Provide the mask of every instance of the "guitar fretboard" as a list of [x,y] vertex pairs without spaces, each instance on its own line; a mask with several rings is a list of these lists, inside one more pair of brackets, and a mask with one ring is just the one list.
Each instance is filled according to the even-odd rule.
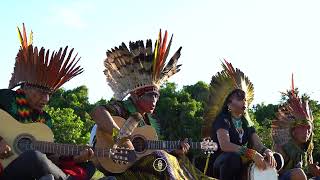
[[[164,149],[162,150],[176,149],[180,147],[180,141],[167,141],[151,140],[147,140],[146,143],[148,149]],[[200,142],[188,142],[190,146],[191,149],[201,149],[201,145]]]
[[[89,146],[79,145],[66,144],[49,142],[39,141],[33,142],[31,149],[35,149],[46,153],[53,153],[68,156],[79,155],[81,151],[85,150]],[[95,156],[102,157],[108,157],[110,153],[110,149],[108,148],[95,148],[94,150]]]

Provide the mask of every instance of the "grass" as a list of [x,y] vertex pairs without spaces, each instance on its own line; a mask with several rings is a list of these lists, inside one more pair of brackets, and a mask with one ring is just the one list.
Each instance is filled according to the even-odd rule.
[[105,176],[104,175],[102,172],[101,172],[97,170],[94,175],[91,179],[92,180],[97,180]]

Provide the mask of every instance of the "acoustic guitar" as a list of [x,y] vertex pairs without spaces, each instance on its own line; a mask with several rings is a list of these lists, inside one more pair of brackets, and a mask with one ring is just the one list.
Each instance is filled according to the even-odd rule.
[[[130,139],[132,141],[137,157],[136,161],[145,156],[150,154],[156,150],[172,150],[176,149],[180,147],[180,141],[164,141],[158,140],[158,136],[154,128],[148,125],[146,125],[141,127],[137,127],[133,132]],[[109,172],[114,173],[121,173],[125,171],[132,166],[135,162],[130,162],[126,164],[120,164],[114,163],[112,159],[104,157],[98,157],[97,160],[100,167]],[[99,129],[99,126],[96,131],[96,142],[95,147],[100,148],[112,148],[114,144],[113,139],[111,135]],[[193,149],[199,149],[207,153],[212,153],[217,150],[217,144],[211,140],[205,140],[201,142],[189,142],[190,148]],[[122,128],[122,126],[126,120],[121,117],[113,116],[113,119],[118,126]]]
[[[0,135],[8,144],[12,148],[11,156],[5,159],[1,160],[1,163],[4,168],[7,166],[23,152],[29,150],[37,150],[44,153],[53,153],[68,156],[79,155],[81,151],[89,147],[85,145],[79,145],[55,143],[53,143],[54,138],[53,134],[50,128],[46,125],[42,123],[21,123],[16,120],[9,114],[5,110],[0,109]],[[107,158],[112,159],[115,164],[117,163],[124,164],[135,160],[136,156],[134,151],[123,148],[112,149],[110,148],[97,148],[92,148],[96,157]]]

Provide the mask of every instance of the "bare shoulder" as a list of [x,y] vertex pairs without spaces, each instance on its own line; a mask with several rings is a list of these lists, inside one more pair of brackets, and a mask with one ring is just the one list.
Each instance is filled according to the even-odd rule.
[[96,106],[91,112],[91,114],[90,112],[91,117],[106,113],[107,112],[108,112],[106,108],[104,106],[100,105],[101,106]]

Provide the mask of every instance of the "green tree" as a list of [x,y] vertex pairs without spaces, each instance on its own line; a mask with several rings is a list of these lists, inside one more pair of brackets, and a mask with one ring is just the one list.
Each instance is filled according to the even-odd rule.
[[258,113],[259,114],[259,118],[261,118],[266,119],[260,123],[257,121],[257,110],[256,112],[254,108],[250,109],[249,110],[249,115],[251,119],[254,123],[254,127],[256,130],[257,135],[259,136],[263,144],[269,148],[272,148],[273,142],[272,144],[271,127],[271,121],[272,120],[268,119],[269,115],[268,113],[260,114]]
[[267,124],[269,123],[264,121],[269,121],[274,119],[275,117],[275,113],[277,112],[278,106],[279,105],[275,105],[271,104],[266,105],[263,103],[255,105],[252,108],[252,113],[254,113],[255,118],[259,125]]
[[44,110],[51,116],[52,120],[52,128],[55,138],[55,142],[65,143],[82,144],[86,144],[88,140],[89,136],[89,133],[83,134],[82,132],[84,127],[84,123],[81,121],[80,117],[75,114],[73,109],[69,108],[63,108],[61,109],[59,108],[48,107]]
[[[179,140],[183,138],[191,138],[194,140],[199,140],[201,135],[201,130],[203,118],[202,118],[204,110],[203,107],[204,103],[196,100],[192,98],[191,94],[184,88],[178,92],[176,84],[172,83],[167,83],[161,88],[160,92],[161,96],[157,104],[157,107],[155,113],[156,118],[159,119],[161,127],[161,134],[164,139],[173,140]],[[185,88],[188,88],[189,90],[193,87],[189,86]]]
[[203,102],[205,106],[209,98],[210,92],[209,88],[211,87],[206,83],[202,81],[198,81],[196,84],[192,85],[184,86],[182,90],[188,92],[191,96],[191,97],[197,101]]
[[270,104],[266,105],[263,103],[259,104],[257,104],[252,107],[249,111],[250,117],[253,121],[254,122],[254,126],[258,135],[261,139],[264,145],[265,145],[269,148],[272,148],[273,142],[272,143],[271,128],[271,123],[274,118],[275,118],[275,114],[277,111],[278,105]]
[[[68,125],[68,129],[72,124],[77,131],[75,135],[66,136],[69,138],[77,137],[78,132],[83,140],[80,142],[87,143],[89,139],[88,133],[90,132],[92,127],[94,123],[89,114],[96,105],[97,104],[102,104],[105,100],[101,99],[101,100],[94,104],[90,104],[88,100],[88,90],[86,86],[80,86],[76,88],[71,90],[58,89],[58,91],[51,96],[48,106],[54,110],[61,109],[61,110],[68,109],[72,109],[74,112],[67,114],[69,115],[73,114],[77,116],[80,121],[76,121],[71,124],[68,123],[56,126],[62,128]],[[82,125],[75,124],[77,122],[82,123]],[[52,119],[59,118],[57,115]],[[71,138],[67,141],[73,141]],[[62,123],[59,121],[55,121],[56,122]]]

